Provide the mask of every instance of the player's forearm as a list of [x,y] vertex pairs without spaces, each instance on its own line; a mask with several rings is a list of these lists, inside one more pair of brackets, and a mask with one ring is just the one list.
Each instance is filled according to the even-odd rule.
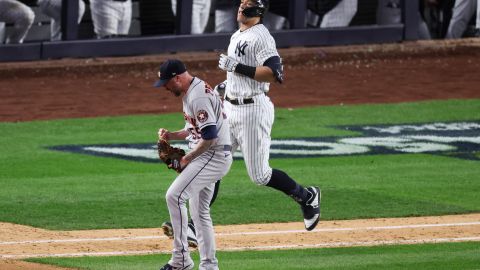
[[268,67],[264,66],[258,66],[260,67],[256,67],[255,76],[254,75],[254,80],[261,82],[267,82],[272,83],[276,82],[276,80],[272,70]]
[[215,140],[215,139],[208,140],[200,139],[200,140],[196,147],[186,155],[185,156],[184,158],[189,162],[191,161],[202,154],[210,148],[213,144]]
[[184,140],[189,135],[188,131],[181,129],[183,130],[180,130],[169,133],[169,140]]

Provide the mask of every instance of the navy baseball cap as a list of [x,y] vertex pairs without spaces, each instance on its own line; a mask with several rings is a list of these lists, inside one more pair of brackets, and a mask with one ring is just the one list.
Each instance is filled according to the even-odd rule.
[[168,59],[168,60],[162,63],[158,72],[159,80],[154,83],[154,87],[161,87],[165,85],[171,79],[177,75],[179,75],[185,72],[186,72],[186,68],[184,64],[184,63],[177,59]]

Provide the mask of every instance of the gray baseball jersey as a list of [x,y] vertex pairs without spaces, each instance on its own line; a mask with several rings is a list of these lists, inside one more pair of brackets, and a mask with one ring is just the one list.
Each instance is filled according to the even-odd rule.
[[195,148],[201,137],[201,129],[210,125],[216,125],[218,132],[216,141],[212,147],[191,162],[187,166],[174,181],[167,191],[166,198],[174,233],[173,253],[169,264],[180,269],[184,269],[188,266],[193,264],[188,248],[187,236],[188,228],[188,220],[186,203],[189,199],[190,215],[195,224],[197,240],[199,244],[200,262],[200,269],[218,269],[218,263],[215,253],[215,240],[209,205],[214,192],[215,182],[225,176],[229,170],[232,162],[231,151],[224,146],[230,146],[229,127],[226,121],[221,100],[206,83],[195,77],[183,99],[184,114],[186,122],[186,126],[190,134],[189,139],[191,148]]
[[[264,93],[268,92],[270,84],[263,82],[259,82],[246,76],[232,72],[227,72],[227,84],[226,95],[231,99],[236,99],[243,105],[234,105],[228,102],[225,104],[231,131],[232,145],[233,149],[241,148],[249,176],[256,183],[262,185],[267,184],[271,177],[272,170],[269,165],[270,137],[274,119],[274,105]],[[265,61],[274,56],[279,56],[276,47],[275,41],[266,27],[262,24],[258,24],[243,31],[237,31],[232,35],[228,49],[228,56],[233,58],[243,64],[251,66],[262,66]],[[243,104],[245,99],[252,99],[253,103]]]
[[187,129],[190,134],[189,139],[189,146],[192,150],[201,138],[201,130],[205,127],[212,125],[216,125],[218,138],[215,143],[215,145],[231,145],[229,134],[229,127],[226,121],[226,115],[225,115],[222,102],[219,97],[208,84],[198,78],[194,78],[189,89],[183,98],[183,103],[184,115],[187,125]]

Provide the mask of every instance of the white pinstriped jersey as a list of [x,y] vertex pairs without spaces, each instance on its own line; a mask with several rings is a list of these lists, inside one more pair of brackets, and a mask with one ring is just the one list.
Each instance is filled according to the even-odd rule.
[[[274,39],[271,35],[266,27],[262,24],[257,24],[243,31],[239,30],[232,35],[228,49],[228,56],[233,58],[245,65],[257,67],[258,66],[262,66],[266,60],[274,56],[279,56],[276,48],[276,44]],[[230,98],[249,98],[269,91],[269,83],[256,81],[246,76],[233,72],[227,72],[227,93]]]
[[189,89],[183,99],[183,110],[186,123],[185,129],[189,131],[189,135],[187,139],[189,142],[189,148],[192,150],[199,141],[201,137],[201,129],[207,126],[216,125],[217,129],[217,139],[215,145],[231,145],[229,126],[226,121],[226,116],[224,112],[222,102],[217,94],[215,94],[212,88],[202,80],[195,77],[192,82]]

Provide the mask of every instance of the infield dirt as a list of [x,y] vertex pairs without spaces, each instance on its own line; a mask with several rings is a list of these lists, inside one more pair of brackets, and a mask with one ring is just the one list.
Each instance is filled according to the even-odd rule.
[[[432,217],[390,218],[355,220],[322,221],[314,231],[308,232],[303,229],[303,223],[282,223],[215,226],[217,249],[228,251],[299,248],[310,248],[381,245],[390,244],[409,244],[466,241],[480,241],[480,214],[469,214]],[[144,229],[98,230],[64,231],[52,231],[26,226],[7,223],[0,223],[0,258],[9,260],[0,260],[0,268],[5,270],[20,269],[51,269],[46,266],[39,268],[12,260],[34,257],[106,256],[111,255],[130,255],[164,253],[171,252],[172,245],[171,240],[164,236],[160,228]]]
[[[322,48],[301,48],[285,49],[280,51],[285,64],[286,80],[284,84],[274,86],[269,94],[277,107],[299,107],[303,106],[374,103],[389,103],[425,100],[480,98],[478,70],[480,70],[480,38],[452,41],[428,41],[397,44],[354,46]],[[214,85],[224,80],[224,74],[216,67],[219,53],[210,52],[123,58],[71,59],[22,63],[0,63],[0,121],[8,122],[153,113],[181,112],[181,103],[167,92],[152,87],[158,66],[165,59],[174,57],[184,60],[191,73]],[[317,230],[312,232],[304,232],[302,223],[260,224],[216,227],[218,249],[225,250],[284,248],[306,248],[338,246],[390,244],[454,241],[466,241],[480,238],[480,214],[451,216],[341,221],[322,221]],[[22,262],[17,260],[26,257],[141,254],[171,252],[171,241],[162,235],[159,229],[102,230],[90,231],[52,231],[0,222],[0,270],[25,269],[54,270],[59,268]]]
[[[478,70],[480,70],[480,38],[454,41],[428,41],[396,44],[314,48],[296,48],[279,50],[285,64],[285,83],[272,86],[269,95],[277,107],[295,107],[322,105],[407,102],[417,100],[480,98]],[[166,59],[174,57],[184,60],[191,74],[198,76],[213,86],[225,79],[225,73],[218,68],[218,53],[184,53],[141,57],[86,59],[70,59],[22,63],[0,63],[0,120],[9,122],[81,117],[109,116],[152,113],[181,112],[181,102],[167,91],[153,87],[159,64]]]

